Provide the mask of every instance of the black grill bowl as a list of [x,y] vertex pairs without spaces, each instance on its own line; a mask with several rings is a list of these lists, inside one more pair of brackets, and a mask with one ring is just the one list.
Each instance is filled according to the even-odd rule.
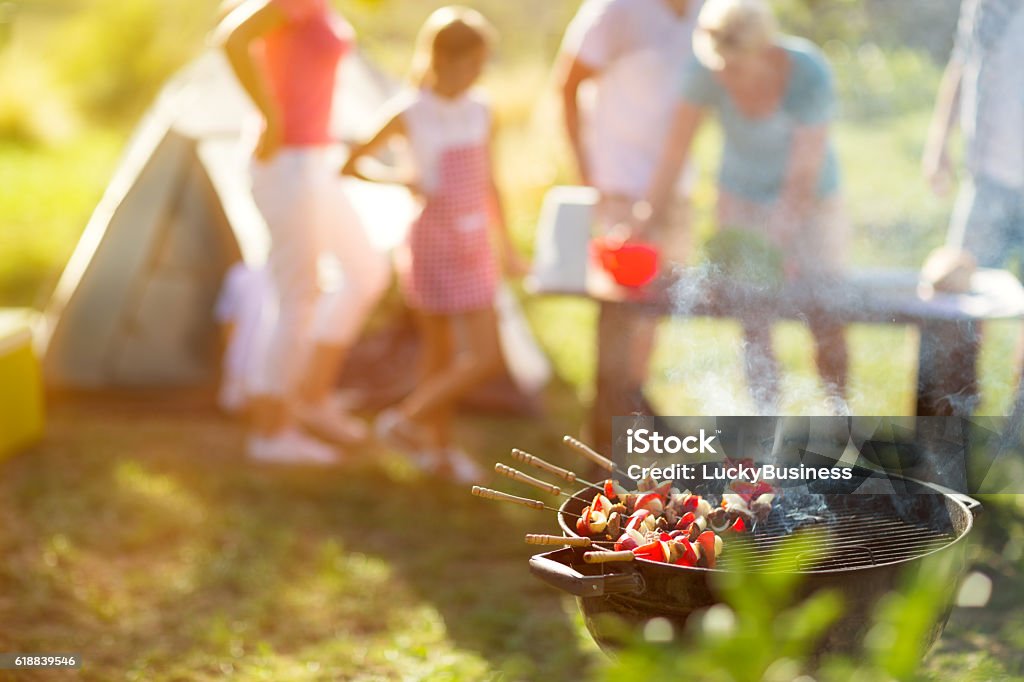
[[[958,578],[950,583],[944,612],[931,631],[929,645],[938,639],[948,618],[955,590],[965,568],[965,541],[981,504],[971,498],[914,482],[931,490],[928,494],[886,495],[842,494],[827,497],[830,510],[835,511],[835,520],[809,530],[825,532],[835,550],[829,553],[809,551],[784,570],[801,573],[799,596],[807,596],[821,590],[835,590],[844,600],[844,614],[827,632],[816,653],[858,653],[880,598],[900,586],[901,579],[923,567],[926,556],[941,553],[954,560]],[[641,560],[625,563],[590,565],[583,561],[584,550],[567,548],[533,556],[530,560],[531,572],[544,581],[577,597],[589,631],[603,650],[612,652],[638,633],[649,619],[660,616],[671,621],[677,634],[682,633],[690,615],[722,602],[714,586],[714,574],[730,570],[727,549],[717,569],[691,568]],[[557,517],[564,534],[575,537],[574,521],[594,492],[591,488],[564,502]],[[786,533],[770,527],[757,529],[752,538],[757,552],[767,550]],[[759,570],[756,559],[747,570]],[[878,540],[867,546],[866,539]]]

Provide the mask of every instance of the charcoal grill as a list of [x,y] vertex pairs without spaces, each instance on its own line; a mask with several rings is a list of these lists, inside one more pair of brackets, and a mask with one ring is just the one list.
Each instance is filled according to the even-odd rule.
[[[845,613],[824,637],[818,651],[856,653],[872,623],[874,607],[885,594],[897,588],[905,572],[920,569],[926,556],[941,553],[951,555],[960,576],[965,568],[965,540],[981,504],[966,496],[941,490],[928,484],[889,476],[905,492],[899,495],[825,494],[826,510],[822,520],[800,522],[798,547],[785,553],[785,563],[769,569],[802,574],[800,597],[825,589],[837,590],[845,599]],[[643,560],[617,564],[588,564],[583,561],[584,550],[567,548],[536,555],[530,559],[530,571],[546,582],[577,597],[590,633],[604,650],[613,650],[622,644],[622,626],[612,621],[624,621],[636,630],[653,617],[667,618],[680,633],[691,614],[721,602],[712,578],[717,572],[738,570],[729,557],[729,541],[716,569],[685,567]],[[769,517],[749,534],[752,552],[743,570],[766,571],[777,547],[792,534],[793,522],[779,513]],[[584,490],[561,506],[557,519],[565,536],[576,536],[573,515],[581,512],[593,490]],[[930,634],[930,643],[938,639],[949,615],[948,605]],[[946,603],[951,604],[957,581],[950,583]]]

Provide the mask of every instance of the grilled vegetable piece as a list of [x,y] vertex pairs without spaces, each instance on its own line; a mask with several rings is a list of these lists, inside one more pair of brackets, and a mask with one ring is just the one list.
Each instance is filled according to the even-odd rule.
[[590,534],[589,522],[590,514],[590,505],[584,507],[580,516],[576,521],[576,529],[579,534],[586,536]]
[[730,524],[730,517],[728,511],[724,508],[720,507],[713,510],[707,517],[708,526],[713,530],[717,532],[721,532],[727,529]]
[[708,568],[715,568],[717,558],[721,551],[721,539],[712,531],[705,531],[698,537],[697,542],[701,549],[702,564]]
[[670,550],[666,542],[660,540],[656,540],[636,548],[633,551],[637,558],[645,559],[657,562],[667,562],[670,554]]
[[698,555],[692,543],[685,539],[677,539],[673,543],[673,557],[671,563],[683,566],[697,566]]
[[626,550],[631,550],[646,543],[646,540],[642,534],[634,530],[626,530],[617,540],[614,546],[615,551]]
[[629,516],[626,526],[627,529],[632,528],[638,529],[638,530],[645,518],[652,514],[649,510],[644,509],[642,510],[638,510]]
[[655,514],[660,514],[664,508],[663,498],[658,494],[654,492],[649,492],[639,497],[635,502],[635,510],[646,509]]
[[606,479],[603,486],[605,496],[611,500],[615,500],[626,494],[628,491],[614,479]]
[[589,536],[599,534],[605,530],[608,522],[608,517],[602,511],[594,510],[589,506],[586,506],[581,515],[576,522],[576,528],[578,533],[585,536]]
[[674,527],[681,530],[687,528],[696,521],[696,515],[691,511],[685,513],[678,521]]
[[594,498],[590,506],[592,511],[599,511],[603,513],[607,516],[610,512],[612,504],[608,498],[602,494],[598,493]]
[[735,493],[725,493],[722,498],[721,506],[731,511],[743,509],[749,509],[747,501],[743,496]]
[[712,505],[708,500],[701,498],[698,502],[695,512],[698,517],[706,517],[713,509]]
[[618,537],[620,533],[622,516],[618,512],[612,511],[608,518],[608,524],[605,532],[612,538]]

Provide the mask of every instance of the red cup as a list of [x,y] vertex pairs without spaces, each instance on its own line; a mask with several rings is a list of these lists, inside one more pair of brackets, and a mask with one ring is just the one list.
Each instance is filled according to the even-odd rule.
[[660,255],[658,248],[652,244],[639,242],[625,243],[612,238],[605,237],[592,240],[592,249],[597,260],[619,285],[639,289],[654,280],[659,271]]

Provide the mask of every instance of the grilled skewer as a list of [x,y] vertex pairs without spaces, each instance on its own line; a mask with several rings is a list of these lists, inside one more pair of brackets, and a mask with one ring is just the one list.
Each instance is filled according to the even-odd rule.
[[485,499],[507,502],[537,510],[546,510],[559,512],[568,516],[572,516],[580,519],[580,515],[565,511],[546,505],[542,501],[525,498],[478,486],[473,486],[471,490],[472,495]]
[[523,472],[499,462],[495,464],[495,471],[500,475],[515,481],[523,483],[532,486],[552,495],[559,495],[568,499],[578,499],[589,503],[589,499],[580,496],[580,493],[570,494],[566,492],[560,487],[528,475]]
[[585,554],[594,554],[611,555],[603,561],[584,560],[588,563],[606,563],[614,561],[628,561],[624,552],[616,552],[597,543],[601,541],[595,541],[587,537],[575,537],[532,534],[526,534],[525,539],[526,544],[544,546],[566,546],[594,550]]
[[495,463],[495,470],[498,474],[511,479],[534,487],[553,495],[562,495],[569,498],[574,497],[562,491],[560,487],[546,482],[528,475],[516,469],[509,467],[502,463]]
[[575,472],[559,467],[529,453],[518,449],[513,449],[510,454],[514,460],[527,464],[558,477],[563,480],[569,483],[574,483],[578,482],[590,487],[601,490],[602,486],[585,480],[577,476]]
[[531,534],[527,534],[525,538],[526,544],[546,546],[565,546],[585,548],[595,547],[601,549],[599,546],[593,544],[592,538],[584,537],[573,537],[549,535]]
[[569,448],[580,454],[599,467],[611,473],[617,473],[624,476],[628,475],[611,460],[603,456],[581,441],[569,435],[564,435],[563,441]]
[[631,562],[636,558],[632,551],[628,550],[618,551],[612,551],[600,548],[596,551],[590,551],[583,554],[584,563],[595,564],[619,562]]

